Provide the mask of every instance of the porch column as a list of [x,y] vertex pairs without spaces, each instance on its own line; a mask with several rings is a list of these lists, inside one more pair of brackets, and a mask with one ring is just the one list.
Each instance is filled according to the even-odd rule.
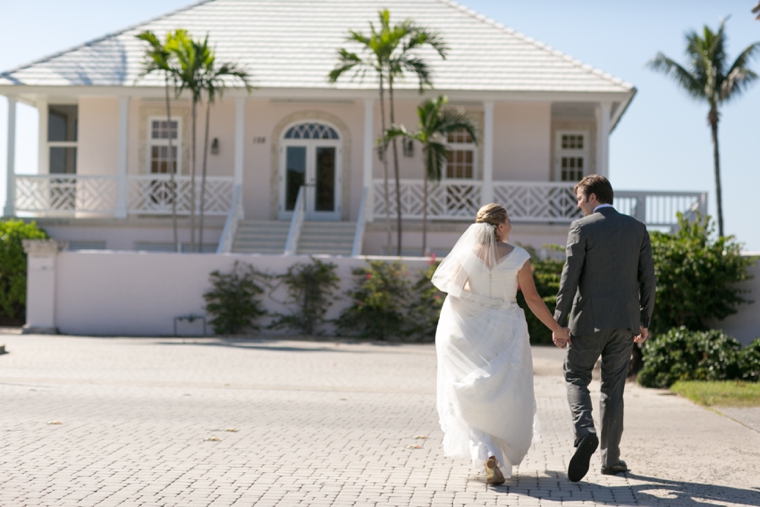
[[365,212],[365,222],[373,222],[374,198],[373,191],[374,187],[373,180],[373,155],[374,153],[373,144],[374,113],[375,99],[365,99],[364,103],[365,107],[364,118],[364,140],[363,163],[363,186],[367,191],[367,198]]
[[128,121],[130,97],[119,97],[119,128],[118,147],[117,178],[117,187],[116,208],[114,214],[115,218],[126,218],[128,213],[127,192],[128,142]]
[[45,98],[37,101],[36,106],[38,110],[39,118],[38,145],[38,174],[49,174],[50,165],[49,161],[50,151],[48,144],[49,139],[48,134],[48,115],[49,115],[47,99]]
[[488,101],[483,103],[484,111],[484,124],[483,147],[484,158],[483,163],[483,176],[481,196],[481,205],[490,204],[494,200],[493,185],[493,159],[494,141],[493,130],[494,102]]
[[12,217],[15,213],[15,145],[16,123],[16,99],[13,97],[7,97],[8,105],[8,118],[7,147],[6,202],[3,214],[6,217]]
[[243,181],[244,165],[245,126],[245,108],[247,99],[245,97],[241,98],[236,98],[235,135],[234,156],[234,185],[242,185]]
[[610,119],[611,111],[611,103],[607,102],[603,102],[598,105],[596,112],[597,120],[597,128],[596,173],[605,177],[609,177],[609,137],[611,121]]

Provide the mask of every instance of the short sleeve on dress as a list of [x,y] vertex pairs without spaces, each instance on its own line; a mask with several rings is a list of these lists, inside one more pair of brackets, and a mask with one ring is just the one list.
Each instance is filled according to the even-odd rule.
[[522,268],[526,261],[530,259],[530,254],[524,249],[518,246],[515,246],[515,250],[513,254],[512,254],[514,265],[518,270]]

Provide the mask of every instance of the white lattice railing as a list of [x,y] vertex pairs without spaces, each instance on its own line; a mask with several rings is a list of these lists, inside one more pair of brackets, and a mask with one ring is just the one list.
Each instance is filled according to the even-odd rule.
[[[492,184],[493,200],[505,206],[509,210],[511,220],[522,222],[549,222],[568,223],[582,216],[577,207],[572,184],[549,182],[511,182],[499,181]],[[651,226],[671,227],[677,223],[676,213],[680,212],[692,216],[696,211],[704,215],[707,211],[707,194],[697,192],[615,191],[615,207],[621,212],[631,215]],[[429,182],[428,218],[432,220],[472,220],[481,204],[482,181],[460,181]],[[402,217],[409,219],[421,219],[423,215],[423,180],[401,180],[401,197]],[[385,217],[386,210],[382,180],[374,180],[374,217]],[[395,182],[389,181],[389,210],[392,217],[396,214]]]
[[[51,214],[81,212],[111,214],[115,213],[118,193],[118,178],[114,175],[87,175],[65,174],[17,175],[15,177],[15,209],[20,212],[47,213]],[[172,197],[170,176],[166,174],[128,176],[126,192],[128,213],[134,214],[172,215]],[[206,180],[205,214],[211,216],[226,216],[229,212],[233,198],[233,177],[211,177]],[[190,213],[191,185],[189,176],[175,176],[175,183],[177,194],[177,213],[182,216]],[[200,211],[201,178],[197,176],[195,186],[196,213]]]
[[[129,176],[127,198],[129,214],[137,214],[168,215],[172,214],[172,197],[170,175],[166,174]],[[217,177],[207,176],[204,206],[204,214],[210,216],[226,216],[229,212],[232,203],[234,182],[232,177]],[[175,176],[174,181],[177,194],[177,215],[190,215],[191,191],[191,178],[187,176]],[[201,177],[196,177],[195,188],[196,213],[199,213],[200,207]]]
[[[481,204],[481,189],[482,183],[478,181],[443,181],[439,183],[428,183],[428,205],[427,214],[429,219],[453,219],[470,220],[476,213]],[[422,180],[401,180],[400,185],[402,216],[409,219],[423,219],[423,204],[424,188]],[[386,212],[383,180],[374,180],[374,207],[373,214],[376,218],[385,216]],[[389,211],[391,216],[396,216],[397,208],[395,182],[389,180]]]
[[79,211],[83,212],[104,213],[113,213],[115,208],[117,192],[117,181],[116,176],[104,176],[61,174],[51,175],[15,175],[15,210],[22,212],[49,213],[62,213]]

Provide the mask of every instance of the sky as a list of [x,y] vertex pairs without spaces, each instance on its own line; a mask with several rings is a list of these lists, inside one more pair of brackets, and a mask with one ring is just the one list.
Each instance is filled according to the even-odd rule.
[[[732,59],[751,43],[760,41],[760,22],[750,13],[758,0],[640,0],[633,2],[602,0],[462,0],[458,2],[504,25],[634,85],[639,91],[610,138],[610,178],[615,188],[625,190],[708,191],[709,197],[708,213],[715,215],[715,187],[710,130],[706,121],[707,106],[688,97],[673,81],[644,67],[659,51],[683,63],[686,31],[699,30],[706,24],[716,29],[721,19],[727,17],[728,55]],[[0,71],[7,70],[189,4],[190,0],[27,0],[23,1],[0,0]],[[725,230],[743,244],[746,251],[760,252],[760,227],[757,223],[760,207],[760,81],[743,95],[722,107],[719,127]],[[37,110],[20,104],[17,116],[16,171],[22,173],[36,173],[37,153]],[[7,102],[0,96],[0,203],[4,202],[7,128]],[[760,57],[750,66],[760,74]]]

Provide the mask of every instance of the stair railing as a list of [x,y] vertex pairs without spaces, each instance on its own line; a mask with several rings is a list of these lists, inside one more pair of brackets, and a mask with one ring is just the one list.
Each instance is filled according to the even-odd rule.
[[354,241],[351,255],[354,257],[361,255],[361,252],[363,244],[363,238],[366,227],[366,210],[368,195],[368,188],[365,187],[363,191],[356,227]]
[[218,246],[216,253],[219,254],[230,253],[233,247],[236,234],[239,223],[244,217],[244,213],[241,195],[241,184],[235,184],[233,191],[233,197],[232,201],[221,237]]
[[305,186],[300,186],[294,209],[286,244],[284,251],[284,255],[294,255],[297,249],[299,239],[305,215]]

